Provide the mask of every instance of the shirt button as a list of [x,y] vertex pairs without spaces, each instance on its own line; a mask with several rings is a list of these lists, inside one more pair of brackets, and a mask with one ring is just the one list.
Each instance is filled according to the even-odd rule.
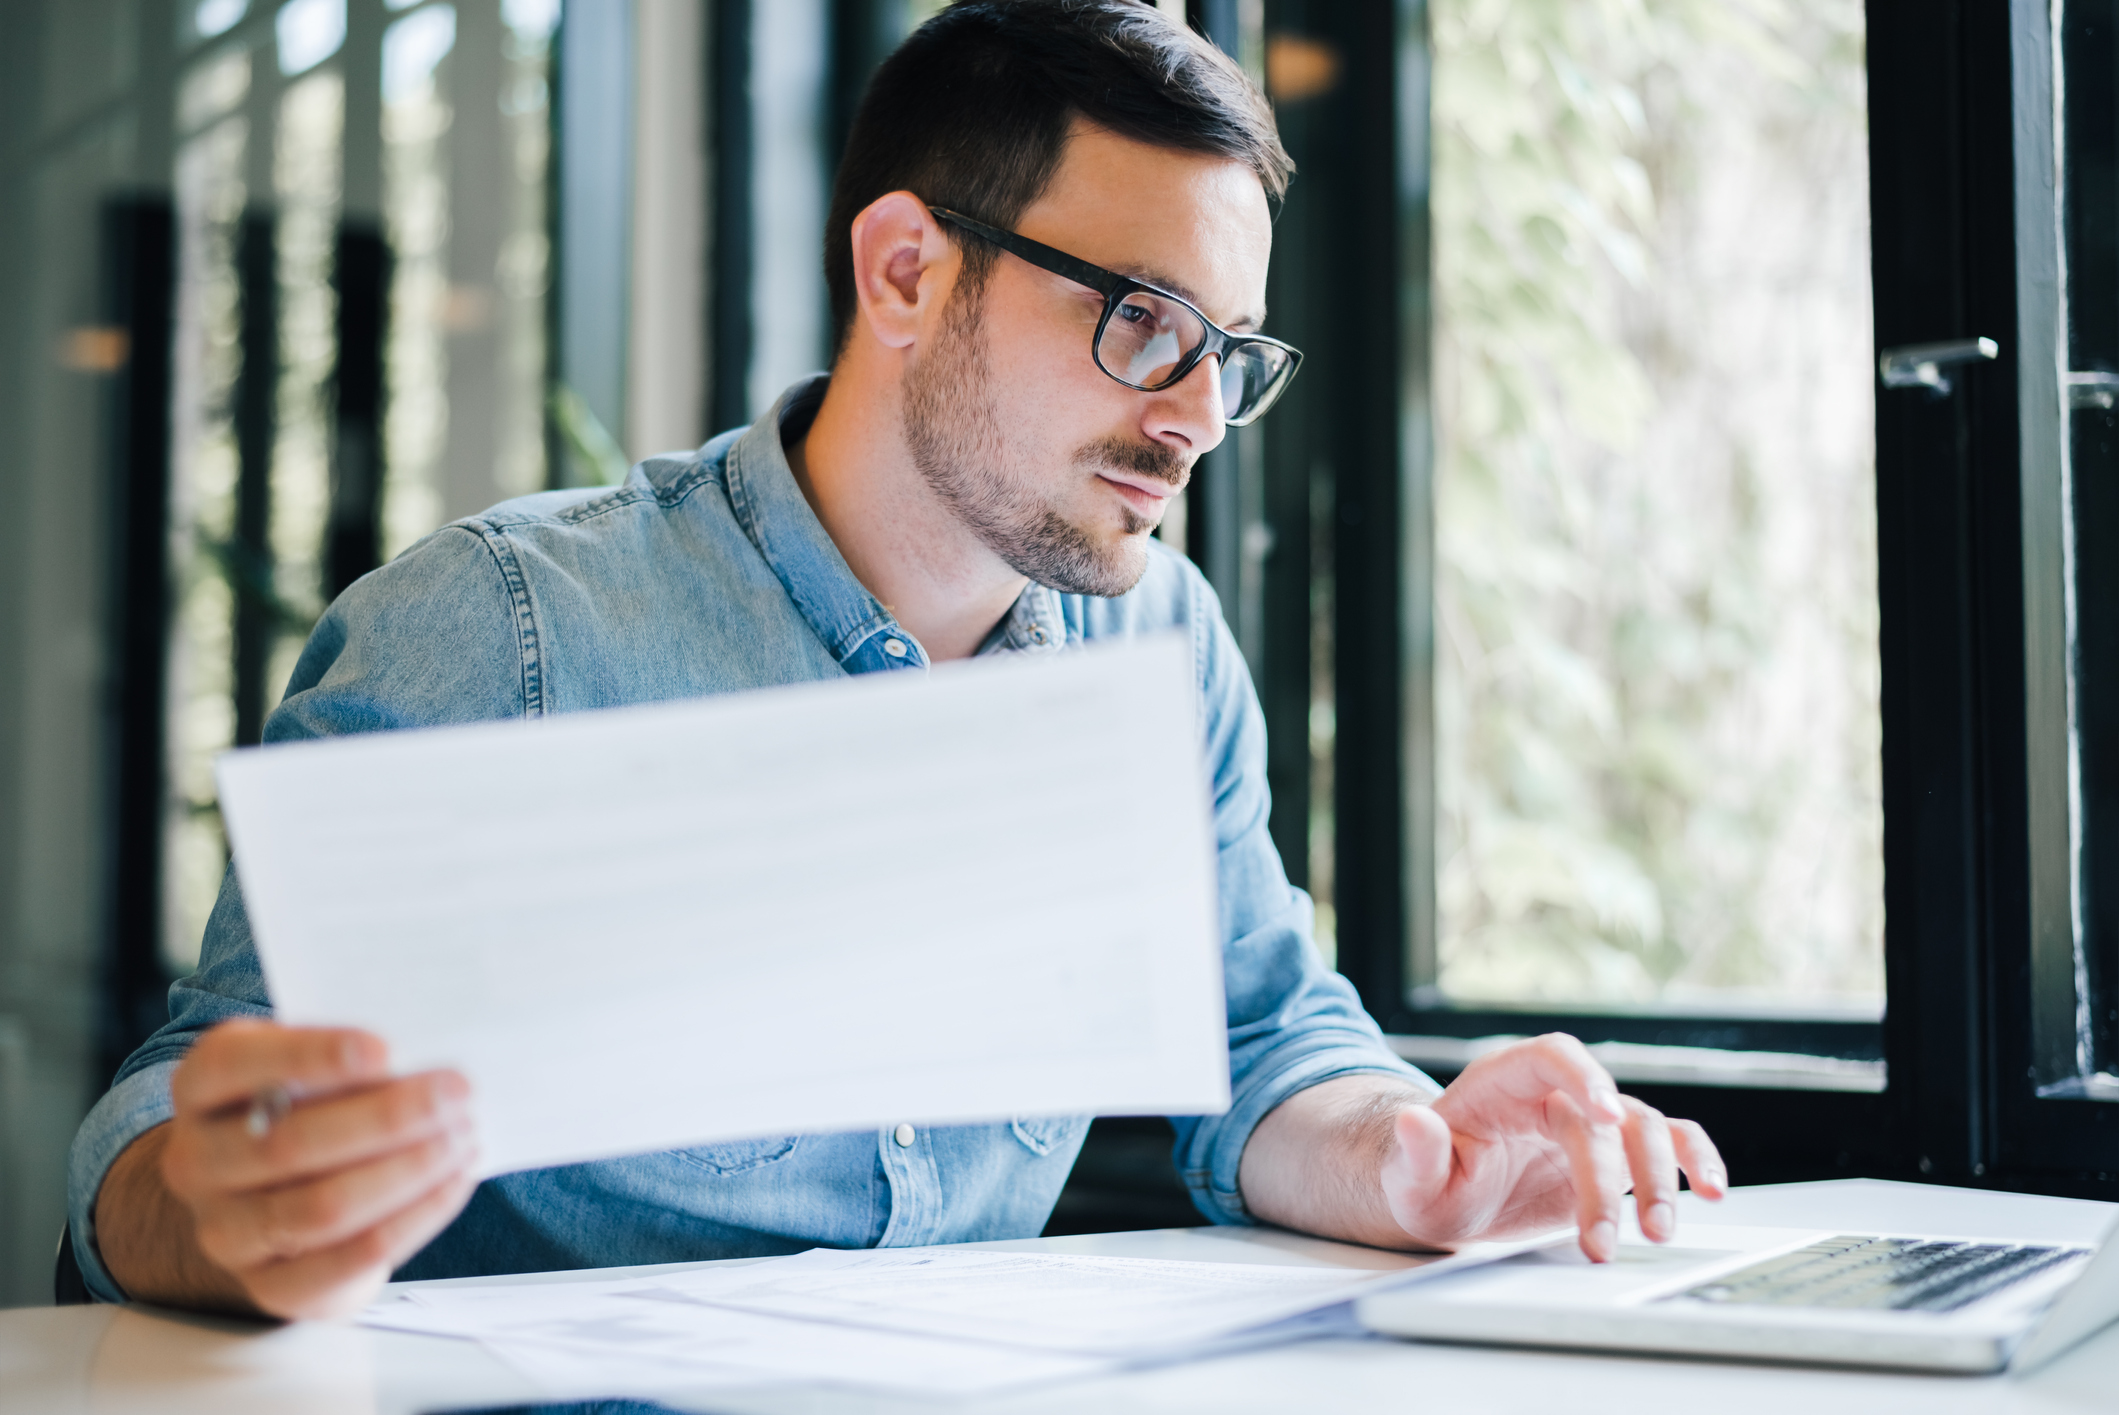
[[894,658],[903,659],[907,653],[906,645],[899,639],[893,638],[885,641],[883,647],[886,654]]
[[909,1147],[913,1144],[916,1137],[915,1127],[908,1123],[900,1123],[893,1133],[894,1142],[901,1147]]

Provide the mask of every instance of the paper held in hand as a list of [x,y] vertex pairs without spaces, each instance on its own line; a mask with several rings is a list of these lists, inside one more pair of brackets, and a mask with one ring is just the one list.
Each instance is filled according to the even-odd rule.
[[1204,1114],[1226,1109],[1229,1083],[1211,826],[1189,646],[1174,636],[1036,660],[993,660],[661,705],[247,749],[219,759],[220,797],[264,975],[280,1021],[364,1027],[385,1038],[398,1072],[454,1065],[471,1079],[484,1174],[764,1135],[1088,1113]]

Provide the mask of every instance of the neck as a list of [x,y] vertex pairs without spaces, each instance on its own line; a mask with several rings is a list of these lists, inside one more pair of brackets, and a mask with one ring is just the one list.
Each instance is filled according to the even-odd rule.
[[879,385],[854,349],[839,363],[809,433],[786,451],[798,485],[855,576],[924,647],[933,662],[971,657],[1012,606],[1029,581],[992,553],[933,493],[906,446],[894,379]]

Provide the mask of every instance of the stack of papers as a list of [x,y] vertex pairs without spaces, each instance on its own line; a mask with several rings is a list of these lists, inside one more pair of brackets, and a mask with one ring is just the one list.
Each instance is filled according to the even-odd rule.
[[1380,1272],[1304,1266],[1179,1261],[955,1248],[813,1251],[785,1258],[615,1279],[521,1285],[450,1283],[399,1287],[362,1317],[370,1326],[478,1340],[538,1383],[549,1399],[660,1398],[739,1387],[802,1384],[964,1396],[1320,1335],[1356,1332],[1344,1308],[1356,1297],[1522,1250],[1525,1242],[1440,1254],[1421,1267]]

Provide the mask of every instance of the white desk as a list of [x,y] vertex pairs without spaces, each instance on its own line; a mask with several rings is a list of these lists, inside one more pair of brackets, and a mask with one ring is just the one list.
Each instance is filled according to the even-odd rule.
[[[1559,1355],[1366,1340],[1321,1341],[1177,1367],[1013,1393],[1001,1400],[936,1406],[788,1390],[717,1396],[712,1408],[741,1415],[919,1409],[1059,1412],[1347,1410],[1589,1415],[1667,1411],[1711,1415],[1883,1415],[1902,1409],[1945,1415],[2058,1415],[2062,1412],[2119,1411],[2119,1328],[2115,1326],[2030,1378],[1920,1377],[1670,1360]],[[298,1411],[308,1415],[394,1415],[529,1403],[537,1397],[522,1379],[471,1343],[338,1326],[255,1327],[139,1310],[98,1307],[0,1311],[0,1411],[179,1415]],[[1958,1231],[2046,1240],[2095,1241],[2118,1205],[1861,1181],[1741,1189],[1720,1207],[1681,1198],[1681,1217],[1770,1225]],[[1221,1228],[1024,1241],[986,1246],[1216,1260],[1376,1267],[1394,1265],[1391,1255],[1265,1231]],[[578,1280],[595,1274],[565,1274],[522,1280]]]

